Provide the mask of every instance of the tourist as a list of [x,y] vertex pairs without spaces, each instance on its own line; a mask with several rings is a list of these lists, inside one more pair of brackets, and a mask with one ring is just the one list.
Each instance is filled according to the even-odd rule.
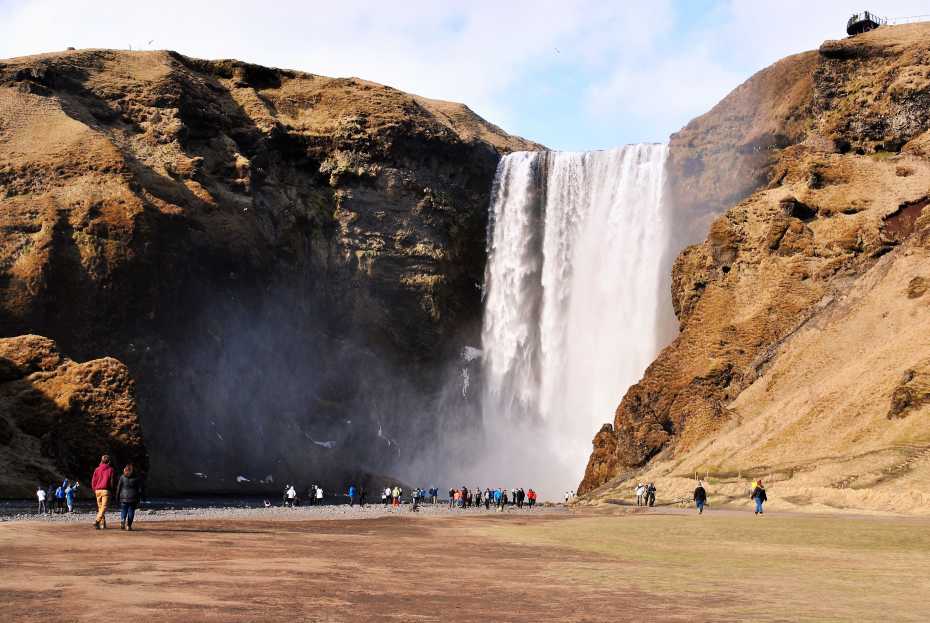
[[448,491],[449,497],[449,509],[453,508],[455,499],[455,489],[450,488],[449,493]]
[[434,485],[431,490],[431,501],[432,505],[436,505],[438,502],[438,487]]
[[474,506],[479,508],[482,504],[482,492],[480,487],[476,487],[474,491]]
[[489,510],[489,508],[493,495],[489,488],[486,488],[484,492],[484,505],[486,510]]
[[360,507],[364,507],[365,500],[365,496],[366,492],[364,486],[359,486],[357,494],[358,498],[358,503]]
[[639,482],[635,489],[636,499],[636,506],[644,506],[644,498],[646,490],[645,483]]
[[655,503],[657,490],[654,483],[650,482],[646,488],[645,498],[646,506],[653,507]]
[[78,481],[73,481],[65,490],[65,496],[67,507],[68,513],[74,513],[74,508],[75,494],[80,485]]
[[320,505],[322,505],[324,501],[324,491],[322,487],[317,486],[316,489],[316,503]]
[[537,494],[534,489],[530,488],[527,493],[528,506],[532,509],[535,505],[537,498]]
[[418,512],[419,508],[419,500],[421,495],[421,491],[418,487],[412,491],[412,506],[411,511]]
[[117,486],[116,497],[120,506],[120,528],[131,532],[136,508],[143,497],[143,481],[140,475],[136,474],[133,466],[130,462],[124,468]]
[[387,507],[390,501],[391,497],[391,487],[386,487],[382,493],[382,501],[385,507]]
[[285,506],[296,507],[297,493],[295,487],[292,485],[288,485],[285,493],[286,497]]
[[517,502],[518,508],[522,509],[525,499],[525,492],[522,487],[517,490]]
[[402,490],[399,486],[395,485],[392,491],[392,508],[399,508],[401,500]]
[[494,501],[497,508],[498,512],[503,512],[503,506],[505,503],[505,497],[502,488],[496,488],[494,492]]
[[349,499],[350,507],[354,506],[356,500],[357,490],[355,485],[350,485],[348,489],[348,495]]
[[703,513],[703,509],[706,503],[707,497],[706,491],[701,481],[699,481],[698,485],[694,491],[693,496],[693,500],[700,515]]
[[106,512],[109,500],[110,490],[114,487],[115,471],[110,464],[110,457],[107,455],[102,455],[100,464],[94,471],[91,482],[91,487],[94,492],[97,504],[98,512],[94,524],[96,529],[106,529]]
[[43,514],[48,512],[47,497],[47,493],[45,489],[40,485],[39,485],[36,492],[38,504],[38,514]]
[[55,512],[58,514],[64,513],[65,505],[65,489],[68,485],[68,481],[69,480],[65,479],[62,484],[58,486],[55,490]]
[[763,505],[767,500],[766,492],[763,484],[761,480],[758,480],[750,496],[755,503],[755,514],[759,515],[763,514]]

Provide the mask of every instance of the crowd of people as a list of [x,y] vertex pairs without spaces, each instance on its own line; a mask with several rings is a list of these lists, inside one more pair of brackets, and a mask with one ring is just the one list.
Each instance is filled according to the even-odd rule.
[[[119,478],[108,454],[103,456],[93,474],[90,487],[96,499],[97,513],[94,524],[96,529],[106,529],[106,513],[113,493],[119,506],[121,529],[132,530],[136,510],[144,498],[144,480],[131,463],[125,465]],[[492,505],[500,513],[508,507],[521,509],[525,506],[532,508],[537,504],[538,495],[534,489],[511,488],[461,487],[448,489],[448,509],[484,508],[489,511]],[[36,493],[39,514],[74,513],[76,491],[82,486],[78,480],[65,479],[60,485],[38,486]],[[410,491],[409,496],[412,511],[417,511],[422,503],[440,504],[439,488],[434,486],[425,489],[418,487]],[[638,482],[634,490],[637,507],[655,507],[657,489],[654,482]],[[400,485],[385,486],[381,494],[382,505],[396,509],[403,505],[404,491]],[[761,478],[752,482],[750,489],[750,500],[755,504],[755,515],[762,515],[768,498]],[[350,483],[344,494],[350,506],[366,504],[366,490],[362,487]],[[703,482],[699,481],[691,497],[698,514],[702,514],[708,503],[708,494]],[[297,507],[302,503],[296,486],[289,484],[284,487],[282,502],[284,507]],[[321,505],[325,503],[324,489],[314,484],[309,487],[305,499],[309,505]],[[574,491],[566,491],[565,502],[570,504],[575,498]],[[263,506],[272,507],[271,502],[266,499]]]
[[65,479],[59,486],[49,485],[47,489],[39,486],[36,493],[39,514],[53,514],[74,513],[75,496],[77,491],[80,487],[80,483],[76,480],[72,481]]

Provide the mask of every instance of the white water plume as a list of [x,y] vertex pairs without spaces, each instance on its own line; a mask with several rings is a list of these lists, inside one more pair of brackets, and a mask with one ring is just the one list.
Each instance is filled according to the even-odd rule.
[[508,475],[523,486],[534,486],[549,498],[561,498],[565,491],[576,489],[591,450],[591,439],[603,422],[609,421],[627,388],[638,380],[657,351],[660,290],[663,280],[661,260],[669,242],[668,223],[661,204],[667,146],[650,144],[593,152],[519,152],[505,156],[499,165],[492,200],[482,342],[483,416],[489,458],[474,469],[478,476]]

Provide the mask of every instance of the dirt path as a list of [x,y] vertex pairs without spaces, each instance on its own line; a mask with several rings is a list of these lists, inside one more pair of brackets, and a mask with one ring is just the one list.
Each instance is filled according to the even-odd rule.
[[[0,602],[6,621],[95,620],[111,617],[143,617],[148,621],[232,621],[303,620],[317,621],[418,620],[622,620],[654,620],[649,604],[636,591],[593,588],[568,578],[567,570],[593,564],[609,569],[619,562],[552,546],[528,547],[473,536],[470,527],[489,529],[514,522],[510,518],[473,517],[469,518],[386,518],[352,521],[184,521],[140,523],[132,534],[112,529],[99,533],[84,525],[21,523],[0,526],[0,557],[4,571],[0,579]],[[520,518],[521,524],[558,520],[556,518]]]

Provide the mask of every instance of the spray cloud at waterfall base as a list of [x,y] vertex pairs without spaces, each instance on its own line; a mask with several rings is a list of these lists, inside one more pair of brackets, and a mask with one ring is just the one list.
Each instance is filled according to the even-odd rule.
[[663,275],[662,257],[668,247],[669,225],[662,206],[666,145],[647,144],[593,152],[517,152],[504,157],[499,165],[492,195],[482,337],[482,419],[486,440],[484,457],[469,468],[479,480],[504,476],[516,483],[532,483],[546,499],[557,498],[578,485],[590,450],[590,441],[600,424],[610,418],[627,388],[638,380],[659,347]]

